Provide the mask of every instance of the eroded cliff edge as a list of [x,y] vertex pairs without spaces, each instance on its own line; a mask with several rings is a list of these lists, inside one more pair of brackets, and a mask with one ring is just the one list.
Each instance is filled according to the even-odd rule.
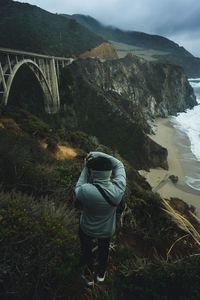
[[154,142],[145,134],[151,131],[149,123],[154,117],[161,116],[165,117],[169,115],[182,111],[197,104],[195,96],[191,87],[183,71],[180,67],[171,65],[151,63],[137,57],[128,55],[127,57],[117,60],[104,61],[96,59],[82,59],[75,61],[63,71],[61,85],[61,99],[62,121],[63,125],[72,128],[80,129],[98,138],[100,142],[116,150],[132,163],[134,167],[138,169],[161,166],[167,169],[167,150]]

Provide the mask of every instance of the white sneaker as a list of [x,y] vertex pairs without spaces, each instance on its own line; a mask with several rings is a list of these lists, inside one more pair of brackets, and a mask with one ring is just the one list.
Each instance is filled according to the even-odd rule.
[[101,276],[97,274],[97,282],[104,282],[106,274],[106,272],[102,275],[104,276]]
[[81,278],[84,280],[85,284],[89,287],[94,286],[94,280],[92,278],[92,274],[89,275],[81,274]]

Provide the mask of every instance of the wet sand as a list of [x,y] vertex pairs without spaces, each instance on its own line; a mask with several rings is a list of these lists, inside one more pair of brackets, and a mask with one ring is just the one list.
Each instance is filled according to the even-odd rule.
[[[152,169],[148,172],[143,170],[140,171],[140,174],[146,177],[147,180],[150,184],[154,192],[157,192],[164,198],[176,197],[181,199],[187,203],[196,207],[198,215],[200,216],[200,191],[197,191],[189,187],[186,183],[186,176],[190,176],[196,172],[199,172],[200,168],[200,163],[196,161],[190,149],[190,144],[189,140],[185,134],[180,132],[176,129],[173,126],[169,119],[160,119],[162,118],[156,120],[155,124],[156,126],[156,135],[150,135],[151,138],[159,144],[167,148],[168,152],[168,162],[169,168],[168,170],[164,170],[160,168]],[[169,178],[170,175],[178,176],[179,180],[176,184],[172,183],[172,182]]]

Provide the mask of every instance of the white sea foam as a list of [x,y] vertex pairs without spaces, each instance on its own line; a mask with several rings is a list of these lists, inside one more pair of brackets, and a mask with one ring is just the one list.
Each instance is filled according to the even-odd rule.
[[187,110],[186,113],[179,113],[177,117],[174,118],[175,123],[175,127],[186,133],[189,138],[191,145],[191,149],[196,158],[200,161],[200,105],[196,106],[191,110]]
[[[198,165],[200,161],[200,105],[198,105],[193,108],[194,109],[187,110],[183,113],[179,113],[177,117],[173,117],[172,120],[174,124],[174,126],[183,132],[187,135],[190,141],[191,146],[191,150],[194,155],[194,156],[198,162],[197,161]],[[192,188],[196,190],[200,191],[200,174],[199,170],[194,170],[194,174],[188,174],[188,176],[186,176],[186,184]],[[200,104],[200,78],[190,78],[189,82],[193,88],[196,96],[197,98],[197,102]]]
[[200,82],[196,81],[191,81],[190,83],[193,88],[200,88]]
[[200,179],[196,179],[188,176],[186,176],[186,181],[187,185],[194,189],[198,191],[200,191]]
[[188,78],[189,82],[194,81],[200,81],[200,78],[189,78],[189,80]]

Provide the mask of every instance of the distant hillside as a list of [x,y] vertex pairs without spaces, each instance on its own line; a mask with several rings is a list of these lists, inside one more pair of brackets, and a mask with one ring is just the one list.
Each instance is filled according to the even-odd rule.
[[200,77],[200,58],[196,58],[189,52],[185,48],[181,47],[176,43],[164,37],[156,35],[147,34],[142,32],[130,31],[124,31],[114,27],[110,26],[106,26],[101,23],[92,17],[78,14],[76,14],[71,16],[71,17],[90,30],[103,38],[108,40],[112,43],[116,50],[119,57],[123,57],[127,55],[128,51],[149,61],[153,60],[158,62],[175,64],[181,66],[189,77]]
[[135,31],[126,31],[110,26],[106,26],[102,24],[92,17],[78,14],[75,14],[71,16],[81,24],[85,26],[90,30],[108,40],[111,40],[132,45],[139,47],[141,47],[168,52],[172,54],[188,56],[192,57],[192,54],[182,47],[168,39],[164,37],[157,35],[153,35]]
[[73,19],[50,13],[35,6],[24,3],[14,2],[10,0],[0,0],[0,47],[10,48],[47,54],[52,55],[61,56],[76,55],[88,49],[93,48],[105,41],[105,40],[81,25]]

